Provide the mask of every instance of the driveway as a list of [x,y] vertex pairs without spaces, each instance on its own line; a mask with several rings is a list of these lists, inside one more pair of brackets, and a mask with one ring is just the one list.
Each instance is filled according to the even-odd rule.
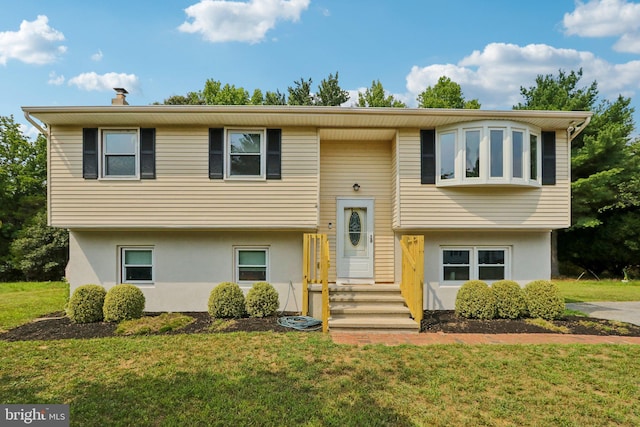
[[621,321],[638,325],[640,325],[640,302],[589,302],[585,303],[567,303],[566,308],[573,310],[577,310],[587,314],[591,317],[604,319]]

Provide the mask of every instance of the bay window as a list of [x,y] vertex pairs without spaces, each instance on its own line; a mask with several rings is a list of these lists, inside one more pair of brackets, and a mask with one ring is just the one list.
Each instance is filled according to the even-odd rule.
[[539,164],[541,164],[540,130],[532,126],[514,122],[498,121],[485,121],[461,124],[457,126],[437,129],[436,148],[436,169],[440,171],[437,175],[436,185],[514,185],[537,186],[541,185]]

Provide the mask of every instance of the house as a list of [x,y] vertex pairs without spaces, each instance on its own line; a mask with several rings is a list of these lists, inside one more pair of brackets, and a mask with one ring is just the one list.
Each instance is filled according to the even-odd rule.
[[234,281],[247,290],[255,281],[268,280],[279,292],[283,311],[302,310],[303,234],[318,233],[327,235],[331,260],[328,275],[329,283],[392,285],[401,282],[401,238],[405,235],[424,236],[424,291],[422,302],[424,309],[452,309],[459,286],[468,279],[528,281],[550,277],[551,231],[570,226],[570,141],[589,123],[590,112],[259,106],[129,106],[121,92],[111,106],[81,107],[23,107],[27,119],[41,128],[48,138],[48,224],[70,230],[70,259],[66,273],[72,289],[94,282],[108,288],[123,282],[139,285],[146,297],[148,311],[205,311],[210,290],[219,282]]

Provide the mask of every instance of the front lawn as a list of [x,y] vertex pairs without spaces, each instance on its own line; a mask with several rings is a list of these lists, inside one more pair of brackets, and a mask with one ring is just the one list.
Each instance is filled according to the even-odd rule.
[[9,329],[27,322],[44,314],[63,310],[68,299],[69,291],[69,284],[62,282],[17,282],[15,283],[0,283],[0,331]]
[[618,280],[611,280],[591,281],[583,280],[579,281],[573,280],[552,280],[559,286],[561,295],[564,297],[566,303],[581,302],[608,301],[618,302],[623,301],[640,301],[640,281],[636,281],[622,282]]
[[72,425],[119,426],[183,425],[340,426],[562,425],[567,426],[602,425],[640,425],[640,393],[636,376],[640,369],[640,346],[607,345],[472,346],[454,345],[385,347],[381,346],[359,347],[333,344],[328,336],[321,334],[291,333],[232,333],[216,334],[133,337],[37,342],[0,342],[0,403],[70,403]]

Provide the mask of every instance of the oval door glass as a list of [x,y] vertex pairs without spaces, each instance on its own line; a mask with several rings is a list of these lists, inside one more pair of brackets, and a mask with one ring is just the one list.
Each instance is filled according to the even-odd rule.
[[353,247],[357,247],[360,241],[362,233],[362,224],[360,216],[357,211],[352,211],[349,220],[348,228],[349,232],[349,239]]

